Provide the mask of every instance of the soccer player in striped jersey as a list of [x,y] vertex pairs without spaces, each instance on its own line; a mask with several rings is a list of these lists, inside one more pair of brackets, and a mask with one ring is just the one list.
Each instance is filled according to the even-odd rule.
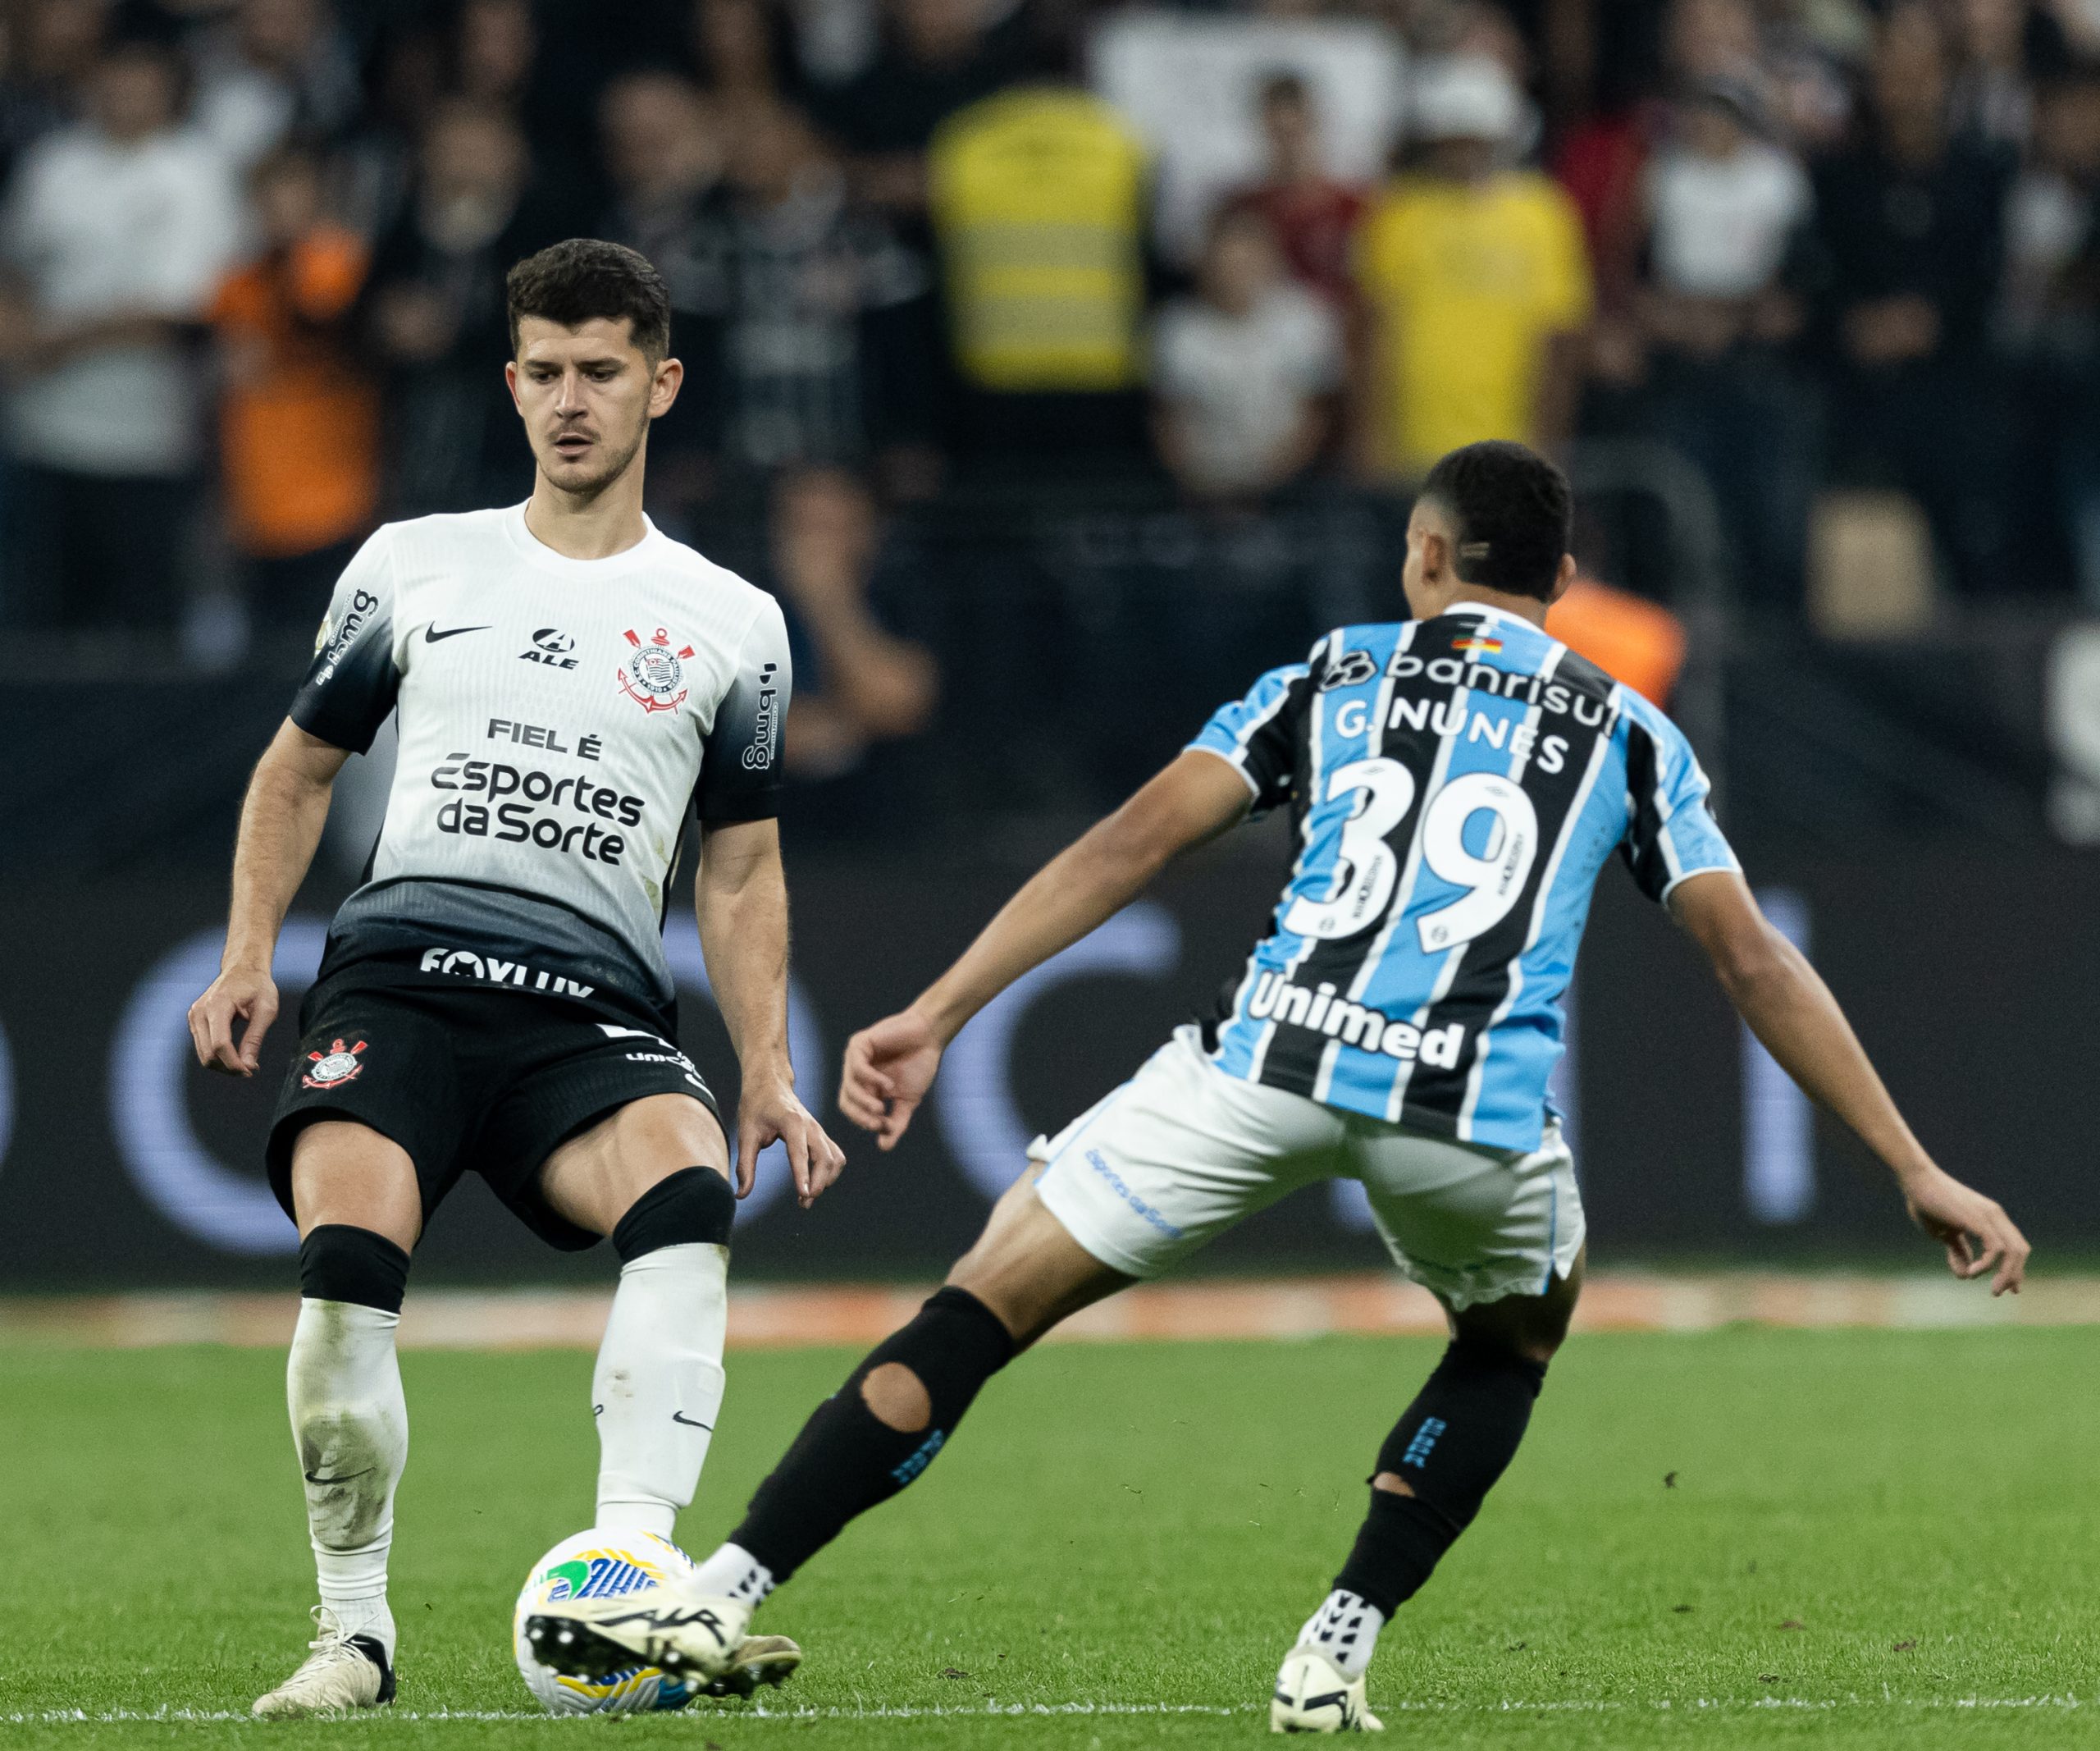
[[1381,1630],[1473,1518],[1516,1451],[1580,1290],[1586,1225],[1569,1153],[1546,1093],[1564,1031],[1561,1005],[1596,879],[1614,851],[1709,956],[1723,990],[1777,1060],[1888,1165],[1915,1221],[1945,1247],[1955,1274],[2018,1289],[2029,1247],[2000,1206],[1942,1173],[1911,1135],[1820,977],[1761,915],[1708,805],[1708,780],[1669,719],[1546,633],[1546,609],[1571,580],[1569,488],[1557,468],[1519,445],[1486,442],[1451,453],[1430,474],[1410,522],[1404,581],[1413,619],[1340,629],[1217,713],[1185,754],[1024,887],[950,970],[906,1010],[855,1036],[847,1052],[841,1109],[892,1148],[927,1093],[946,1044],[997,994],[1130,903],[1172,857],[1264,809],[1290,808],[1299,852],[1272,921],[1215,1024],[1181,1028],[1127,1083],[1046,1141],[943,1288],[822,1405],[687,1593],[564,1607],[532,1626],[543,1658],[572,1666],[724,1657],[760,1600],[857,1516],[911,1483],[943,1447],[984,1380],[1059,1321],[1091,1302],[1168,1269],[1246,1214],[1317,1178],[1358,1179],[1397,1266],[1443,1302],[1452,1342],[1376,1456],[1367,1516],[1341,1571],[1284,1659],[1271,1709],[1277,1730],[1375,1730],[1363,1677]]

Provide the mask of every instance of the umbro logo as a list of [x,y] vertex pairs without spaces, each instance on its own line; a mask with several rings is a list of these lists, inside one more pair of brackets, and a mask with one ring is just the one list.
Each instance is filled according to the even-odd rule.
[[1322,693],[1361,684],[1374,678],[1379,673],[1379,665],[1371,654],[1360,649],[1350,649],[1326,666],[1322,678],[1319,689]]
[[433,621],[426,629],[423,640],[427,645],[470,633],[489,629],[487,625],[468,626],[439,630]]

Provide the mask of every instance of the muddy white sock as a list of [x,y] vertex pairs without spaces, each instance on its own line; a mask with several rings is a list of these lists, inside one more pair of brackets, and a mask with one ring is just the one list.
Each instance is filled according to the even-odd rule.
[[399,1314],[353,1302],[303,1298],[287,1368],[288,1404],[303,1477],[321,1599],[344,1634],[373,1635],[393,1659],[396,1631],[386,1597],[395,1495],[407,1457],[409,1426],[395,1348]]
[[678,1511],[693,1498],[724,1395],[725,1378],[721,1360],[726,1334],[728,1248],[719,1244],[696,1242],[658,1247],[623,1266],[595,1370],[592,1392],[601,1449],[595,1525],[602,1528],[644,1530],[671,1538]]
[[1333,1591],[1299,1632],[1297,1645],[1318,1647],[1350,1680],[1361,1676],[1368,1669],[1385,1618],[1378,1609],[1354,1593],[1338,1589]]
[[693,1593],[711,1598],[726,1597],[746,1601],[756,1607],[773,1589],[774,1584],[771,1570],[737,1544],[727,1543],[698,1566],[690,1586]]

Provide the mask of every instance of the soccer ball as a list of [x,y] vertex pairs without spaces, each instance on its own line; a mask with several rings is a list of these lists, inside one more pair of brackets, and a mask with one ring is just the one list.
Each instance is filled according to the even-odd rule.
[[550,1713],[563,1715],[676,1711],[701,1692],[699,1683],[669,1676],[654,1666],[634,1666],[593,1680],[557,1673],[536,1661],[524,1635],[526,1620],[546,1603],[573,1598],[617,1595],[682,1577],[695,1566],[686,1554],[667,1540],[646,1532],[591,1529],[563,1540],[532,1566],[517,1601],[514,1618],[514,1649],[518,1669],[527,1688]]

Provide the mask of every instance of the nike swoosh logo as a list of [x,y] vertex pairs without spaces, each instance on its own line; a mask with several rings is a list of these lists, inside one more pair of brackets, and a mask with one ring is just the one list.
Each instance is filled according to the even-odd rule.
[[486,625],[463,627],[439,631],[433,623],[426,629],[424,638],[425,643],[433,643],[464,633],[491,629]]
[[677,1423],[705,1430],[711,1431],[711,1424],[685,1418],[681,1412],[674,1411],[673,1415],[673,1420]]
[[326,1478],[313,1472],[304,1473],[305,1479],[308,1484],[323,1487],[348,1483],[371,1474],[377,1467],[368,1467],[358,1471]]

